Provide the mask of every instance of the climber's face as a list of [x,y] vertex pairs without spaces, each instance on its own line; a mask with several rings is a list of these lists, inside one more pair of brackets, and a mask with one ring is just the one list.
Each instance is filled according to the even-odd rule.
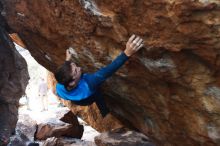
[[70,84],[72,86],[77,85],[77,84],[79,81],[82,73],[81,72],[81,68],[76,66],[76,64],[72,62],[71,62],[70,66],[71,64],[71,69],[72,73],[71,71],[72,80]]

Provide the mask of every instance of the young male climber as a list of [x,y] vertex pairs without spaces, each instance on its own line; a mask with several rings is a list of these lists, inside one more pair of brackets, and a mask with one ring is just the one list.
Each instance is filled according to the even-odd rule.
[[102,98],[99,88],[101,84],[121,67],[129,58],[131,56],[135,53],[141,48],[143,47],[143,39],[142,39],[138,36],[132,35],[126,44],[126,49],[108,65],[98,70],[97,72],[93,73],[83,73],[81,72],[81,68],[76,65],[75,63],[70,61],[71,57],[71,54],[69,50],[66,51],[66,60],[64,64],[58,68],[58,69],[55,74],[55,77],[58,83],[57,82],[56,89],[57,95],[66,100],[70,100],[77,105],[79,105],[84,106],[89,105],[95,102],[100,111],[101,114],[104,118],[109,112],[109,111],[105,103],[104,98]]

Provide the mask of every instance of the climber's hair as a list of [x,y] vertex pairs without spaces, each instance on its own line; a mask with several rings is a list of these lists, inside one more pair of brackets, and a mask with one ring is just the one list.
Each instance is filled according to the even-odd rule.
[[65,61],[65,63],[59,67],[55,73],[55,77],[58,83],[63,84],[67,90],[69,84],[72,80],[71,71],[71,61]]

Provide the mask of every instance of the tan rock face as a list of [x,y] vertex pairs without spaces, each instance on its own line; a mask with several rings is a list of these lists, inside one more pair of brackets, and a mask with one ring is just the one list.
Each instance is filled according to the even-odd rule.
[[[107,82],[103,89],[105,97],[109,106],[115,115],[120,119],[128,122],[135,127],[155,140],[160,145],[220,145],[220,93],[219,68],[220,64],[219,55],[220,41],[219,36],[220,12],[220,5],[218,0],[199,0],[195,1],[189,0],[119,0],[115,1],[103,0],[81,0],[69,1],[65,0],[61,1],[56,0],[52,1],[39,0],[35,1],[23,0],[0,0],[5,6],[4,15],[12,29],[19,34],[27,47],[35,58],[43,65],[52,71],[59,65],[63,63],[65,56],[65,49],[70,47],[74,48],[76,52],[74,58],[75,62],[82,66],[85,71],[94,71],[110,62],[120,51],[124,49],[125,43],[129,36],[134,33],[144,38],[147,47],[131,58],[128,63]],[[89,110],[84,112],[85,115]]]
[[77,118],[73,113],[69,111],[64,114],[62,112],[55,117],[53,118],[49,118],[45,121],[39,124],[35,135],[35,138],[39,140],[45,140],[48,138],[52,137],[56,137],[58,138],[64,136],[69,137],[76,138],[80,139],[82,137],[84,129],[82,125],[80,125]]
[[[89,106],[78,106],[73,103],[70,101],[66,101],[62,100],[65,105],[69,108],[70,108],[72,112],[76,114],[77,116],[82,117],[82,119],[86,121],[87,123],[98,131],[103,132],[103,131],[107,131],[118,128],[125,126],[121,123],[119,119],[118,119],[114,116],[111,114],[109,114],[103,118],[100,113],[100,112],[95,103],[94,103]],[[125,124],[129,126],[131,125]]]
[[[38,125],[38,129],[36,133],[36,138],[39,140],[46,140],[47,138],[55,136],[55,137],[70,136],[76,138],[74,137],[81,138],[82,135],[81,133],[81,136],[78,136],[79,130],[75,127],[69,124],[66,124],[62,122],[59,123],[57,122],[55,123],[42,123]],[[75,131],[78,130],[77,132]],[[81,130],[80,132],[82,133]]]

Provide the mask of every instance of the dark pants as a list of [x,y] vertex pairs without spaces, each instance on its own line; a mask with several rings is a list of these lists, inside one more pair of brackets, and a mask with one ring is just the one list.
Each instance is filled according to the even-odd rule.
[[100,91],[97,91],[97,92],[88,98],[78,101],[73,101],[76,105],[85,106],[90,105],[94,102],[95,102],[102,116],[103,117],[104,117],[109,113],[109,109],[108,109],[104,99],[101,94]]

